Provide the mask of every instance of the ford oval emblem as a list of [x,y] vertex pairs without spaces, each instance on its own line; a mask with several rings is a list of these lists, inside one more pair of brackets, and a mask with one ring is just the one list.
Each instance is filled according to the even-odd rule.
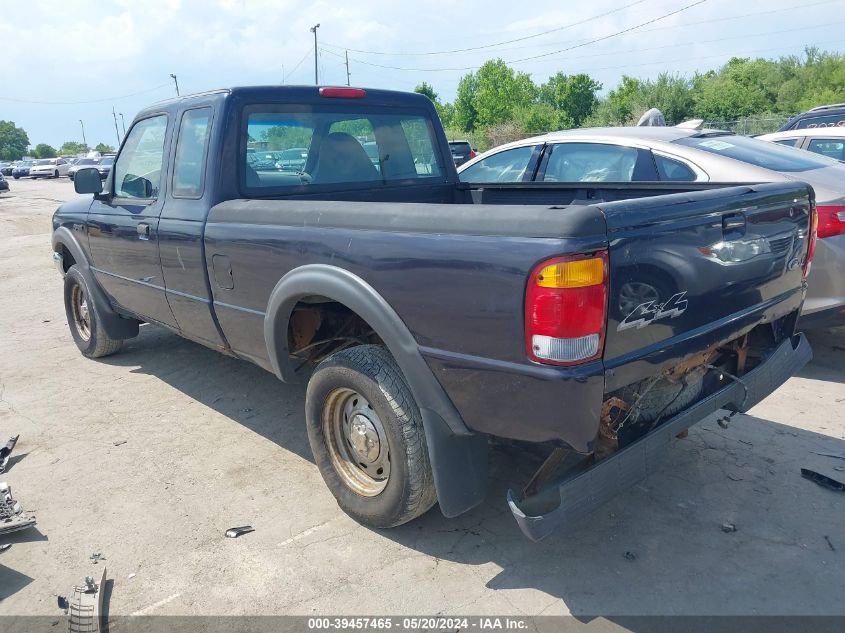
[[796,269],[800,267],[800,263],[799,259],[795,258],[794,258],[788,262],[787,268],[791,271]]

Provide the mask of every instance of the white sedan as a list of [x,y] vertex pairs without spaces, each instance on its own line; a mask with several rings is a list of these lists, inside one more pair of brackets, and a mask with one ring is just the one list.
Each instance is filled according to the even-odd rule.
[[830,157],[845,162],[845,127],[819,127],[815,128],[805,128],[765,134],[755,138],[770,141],[783,145],[794,147]]
[[43,177],[50,177],[57,178],[62,176],[66,176],[71,166],[69,162],[63,158],[36,159],[33,163],[29,173],[30,177],[34,178]]

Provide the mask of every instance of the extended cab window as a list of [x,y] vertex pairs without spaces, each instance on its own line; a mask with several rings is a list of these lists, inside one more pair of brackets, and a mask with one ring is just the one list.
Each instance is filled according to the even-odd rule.
[[406,180],[442,178],[444,173],[430,122],[425,115],[413,113],[396,113],[379,108],[370,113],[341,108],[310,108],[254,105],[246,107],[244,113],[246,138],[244,143],[241,181],[247,190],[256,190],[296,186],[384,184]]
[[209,123],[211,115],[211,108],[201,108],[186,111],[182,117],[174,163],[172,196],[177,197],[195,198],[201,196],[203,189],[204,164],[209,132]]
[[153,199],[159,195],[161,172],[167,123],[167,115],[160,115],[138,121],[130,131],[114,167],[114,196],[121,198]]

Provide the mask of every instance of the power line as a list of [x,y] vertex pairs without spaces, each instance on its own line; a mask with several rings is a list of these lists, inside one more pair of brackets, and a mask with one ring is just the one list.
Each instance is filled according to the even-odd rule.
[[372,51],[350,48],[343,46],[323,43],[323,47],[335,48],[365,54],[395,56],[428,56],[450,54],[480,50],[528,40],[561,31],[593,21],[613,14],[643,3],[648,0],[636,0],[636,1],[606,12],[579,21],[538,33],[517,38],[494,43],[465,48],[442,51],[434,51],[410,53],[397,53],[377,51]]
[[93,100],[73,101],[45,101],[18,99],[0,96],[0,101],[4,101],[27,104],[48,105],[76,105],[98,103],[117,100],[145,94],[169,86],[169,82],[145,90],[119,96],[107,97]]
[[309,47],[306,51],[303,56],[298,63],[294,66],[293,70],[287,73],[286,77],[289,79],[296,71],[311,53],[312,49]]
[[[619,36],[644,26],[667,18],[704,3],[709,0],[698,0],[678,9],[641,23],[613,33],[569,46],[565,48],[550,52],[506,62],[510,64],[533,60],[565,52]],[[397,70],[428,72],[460,71],[475,70],[481,66],[471,66],[447,68],[411,68],[379,64],[358,59],[353,59],[353,61],[374,67]],[[322,50],[338,57],[342,56],[327,49]]]

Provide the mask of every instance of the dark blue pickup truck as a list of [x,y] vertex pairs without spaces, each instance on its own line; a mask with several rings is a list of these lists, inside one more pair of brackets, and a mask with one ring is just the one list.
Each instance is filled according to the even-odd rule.
[[77,171],[74,187],[82,196],[61,206],[53,216],[53,256],[64,278],[64,296],[71,335],[85,357],[113,354],[144,322],[163,326],[191,340],[261,366],[285,381],[308,380],[305,419],[316,464],[342,509],[364,524],[383,528],[408,522],[438,503],[445,516],[456,516],[481,502],[487,489],[488,445],[492,437],[531,443],[546,459],[521,491],[509,493],[508,503],[523,532],[537,540],[648,475],[673,437],[718,410],[746,411],[794,374],[812,355],[796,326],[815,240],[813,191],[803,184],[578,183],[466,185],[459,183],[447,140],[431,102],[421,95],[353,88],[251,87],[208,92],[154,104],[135,118],[104,185],[95,169]]

